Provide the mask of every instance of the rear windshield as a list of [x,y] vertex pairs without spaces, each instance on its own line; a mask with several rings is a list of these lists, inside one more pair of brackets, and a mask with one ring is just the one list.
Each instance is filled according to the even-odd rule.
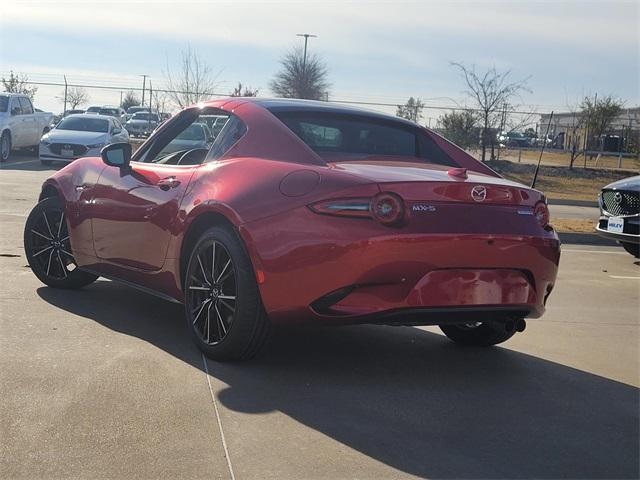
[[135,113],[132,118],[134,120],[158,121],[157,115],[148,113],[141,112],[139,113]]
[[63,119],[56,127],[56,129],[65,130],[108,133],[109,128],[108,120],[105,119],[95,118],[95,116],[87,116],[85,117],[68,117]]
[[117,109],[101,109],[100,111],[99,109],[99,114],[102,115],[115,116],[119,116],[119,113]]
[[402,123],[366,116],[337,113],[315,112],[293,112],[273,111],[272,113],[279,119],[313,150],[321,156],[328,154],[347,154],[355,157],[374,156],[419,157],[433,163],[456,166],[455,162],[439,148],[431,138],[419,129]]
[[87,110],[87,112],[99,112],[101,109],[101,107],[97,107],[96,106],[92,107],[89,107]]

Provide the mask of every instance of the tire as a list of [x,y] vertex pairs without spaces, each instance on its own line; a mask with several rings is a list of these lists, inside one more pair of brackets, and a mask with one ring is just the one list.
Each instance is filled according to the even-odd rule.
[[625,250],[626,251],[630,254],[636,258],[640,258],[640,245],[627,242],[620,242],[620,243]]
[[515,329],[507,330],[503,322],[481,322],[483,323],[456,325],[439,325],[440,328],[448,338],[456,343],[468,346],[492,346],[503,342],[509,339],[516,333]]
[[67,224],[64,220],[64,208],[62,202],[57,198],[46,198],[37,204],[33,209],[27,219],[24,232],[24,246],[27,259],[33,272],[39,280],[50,287],[68,289],[77,289],[94,282],[98,277],[77,268],[70,246]]
[[191,252],[187,266],[184,284],[185,311],[188,327],[197,346],[209,358],[220,361],[230,361],[245,360],[255,356],[266,340],[269,332],[269,322],[263,307],[254,271],[250,260],[238,235],[230,227],[216,226],[204,232],[198,240]]
[[0,162],[4,162],[8,160],[11,152],[11,136],[9,132],[5,130],[0,138]]

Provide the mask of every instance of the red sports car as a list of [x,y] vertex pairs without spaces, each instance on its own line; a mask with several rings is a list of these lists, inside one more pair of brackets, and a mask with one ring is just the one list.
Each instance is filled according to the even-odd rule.
[[[44,182],[39,202],[27,220],[24,239],[27,258],[35,275],[49,287],[80,288],[103,276],[184,305],[188,326],[198,346],[210,357],[222,360],[247,358],[256,353],[265,340],[270,324],[305,321],[326,324],[372,323],[440,326],[448,337],[462,344],[493,345],[504,341],[525,327],[524,318],[541,316],[556,279],[560,249],[543,194],[503,178],[436,133],[399,118],[324,102],[234,98],[188,107],[161,126],[132,156],[130,144],[112,144],[102,149],[102,158],[86,158],[73,162]],[[191,137],[202,131],[219,132],[214,139]]]

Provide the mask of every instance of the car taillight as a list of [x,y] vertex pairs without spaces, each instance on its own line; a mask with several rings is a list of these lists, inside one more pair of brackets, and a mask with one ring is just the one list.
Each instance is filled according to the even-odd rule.
[[547,206],[544,201],[540,201],[535,205],[534,210],[534,215],[540,225],[544,228],[549,225],[550,217],[549,211]]
[[373,217],[381,223],[385,225],[394,225],[400,223],[404,216],[404,209],[402,199],[397,195],[392,193],[384,192],[377,195],[372,199],[370,211]]
[[388,192],[383,192],[372,198],[350,198],[334,199],[322,201],[309,205],[309,208],[316,213],[335,216],[365,218],[372,218],[385,225],[389,226],[399,224],[404,217],[404,207],[402,199],[398,195]]

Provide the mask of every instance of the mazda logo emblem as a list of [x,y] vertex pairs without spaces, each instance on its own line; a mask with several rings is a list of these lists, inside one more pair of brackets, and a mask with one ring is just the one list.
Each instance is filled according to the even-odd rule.
[[614,197],[614,199],[617,205],[621,204],[623,199],[622,194],[619,192],[615,192]]
[[486,198],[487,192],[485,187],[483,186],[475,186],[471,191],[471,195],[474,201],[479,202],[483,202]]

